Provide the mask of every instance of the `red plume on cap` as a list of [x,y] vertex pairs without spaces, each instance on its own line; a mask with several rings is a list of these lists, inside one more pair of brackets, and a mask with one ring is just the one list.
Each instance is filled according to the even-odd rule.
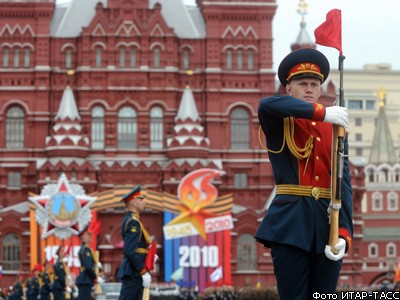
[[124,202],[126,203],[133,200],[133,199],[138,198],[145,198],[145,196],[141,194],[141,186],[142,185],[138,184],[132,190],[126,194],[121,198],[120,202]]
[[33,271],[36,271],[41,272],[43,270],[43,266],[40,264],[38,264],[34,266]]

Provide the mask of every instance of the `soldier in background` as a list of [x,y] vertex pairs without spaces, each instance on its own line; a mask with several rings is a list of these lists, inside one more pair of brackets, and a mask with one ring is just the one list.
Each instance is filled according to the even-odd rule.
[[88,227],[85,227],[78,235],[81,239],[82,245],[78,253],[79,258],[81,267],[80,268],[80,272],[76,279],[76,284],[78,287],[79,292],[78,296],[78,300],[87,300],[91,299],[91,295],[94,284],[97,277],[95,270],[96,262],[94,256],[93,250],[89,246],[92,240],[92,234]]
[[38,264],[39,265],[34,266],[33,270],[32,270],[30,278],[28,278],[26,285],[26,299],[29,300],[37,300],[38,298],[40,285],[39,281],[40,275],[41,270],[42,272],[42,265]]
[[20,277],[21,276],[18,276],[13,286],[12,287],[11,291],[12,291],[11,295],[9,296],[9,300],[22,300],[23,294],[23,288],[22,281]]
[[58,257],[56,262],[53,266],[54,272],[55,277],[52,285],[53,299],[56,300],[62,300],[66,299],[64,293],[66,289],[66,267],[63,261],[65,255],[64,251],[63,246],[59,246],[59,247],[56,253]]
[[40,300],[50,300],[51,286],[51,282],[49,273],[50,271],[51,264],[47,261],[45,261],[44,264],[44,269],[41,275],[41,281],[42,283],[39,290],[40,298]]
[[150,288],[151,276],[148,269],[146,268],[145,261],[150,243],[150,238],[148,233],[141,222],[139,220],[139,214],[144,210],[145,204],[143,200],[145,198],[141,193],[141,186],[138,185],[129,192],[129,193],[122,197],[121,202],[124,202],[127,210],[127,212],[122,223],[121,230],[121,235],[124,242],[123,253],[123,259],[119,267],[118,276],[122,283],[119,300],[142,299],[144,288]]

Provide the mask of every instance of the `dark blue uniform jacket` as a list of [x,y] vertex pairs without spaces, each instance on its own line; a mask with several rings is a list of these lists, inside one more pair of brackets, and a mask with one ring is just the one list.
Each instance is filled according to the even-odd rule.
[[[323,105],[315,103],[309,103],[290,96],[274,96],[260,100],[258,112],[260,124],[266,138],[266,143],[269,150],[269,157],[273,170],[275,185],[285,184],[307,186],[330,189],[331,179],[332,124],[324,122],[325,110]],[[321,198],[317,200],[312,197],[283,194],[278,194],[272,201],[255,235],[258,241],[269,247],[271,242],[292,245],[308,251],[315,251],[322,254],[329,238],[329,223],[327,209],[331,199]],[[347,241],[347,250],[351,244],[353,230],[352,219],[352,197],[348,159],[345,157],[342,187],[342,206],[339,217],[339,235]],[[290,137],[299,150],[311,142],[311,155],[307,158],[297,158],[288,147],[288,138],[284,138],[284,121],[285,117],[292,124]],[[345,143],[345,154],[348,153],[347,137]]]

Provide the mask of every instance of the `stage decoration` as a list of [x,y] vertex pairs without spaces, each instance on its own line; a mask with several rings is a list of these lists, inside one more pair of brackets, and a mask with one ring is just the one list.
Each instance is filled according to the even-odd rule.
[[[231,266],[230,261],[231,249],[231,238],[230,234],[233,227],[233,221],[231,216],[232,200],[232,195],[226,195],[219,198],[217,188],[212,184],[212,180],[218,176],[223,176],[226,172],[219,170],[204,168],[193,171],[182,178],[178,187],[177,198],[164,194],[162,202],[165,208],[164,217],[164,256],[170,258],[165,263],[165,282],[176,281],[179,285],[189,288],[195,288],[202,292],[210,285],[231,285]],[[148,206],[155,205],[154,196],[148,195]],[[210,276],[217,271],[218,276]],[[175,276],[178,269],[180,276]]]
[[57,184],[48,184],[43,187],[40,195],[31,196],[27,199],[36,206],[35,217],[36,221],[43,229],[41,237],[43,240],[51,235],[55,235],[59,239],[64,240],[76,234],[86,226],[91,220],[92,216],[90,207],[96,198],[85,195],[83,188],[77,184],[70,184],[64,173],[62,173]]

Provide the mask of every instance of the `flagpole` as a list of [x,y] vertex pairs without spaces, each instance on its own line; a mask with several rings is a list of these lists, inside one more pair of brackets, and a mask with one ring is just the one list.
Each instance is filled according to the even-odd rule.
[[[344,163],[344,158],[345,156],[344,151],[345,129],[341,126],[334,124],[332,130],[332,178],[331,188],[332,196],[331,194],[330,213],[329,217],[330,219],[330,223],[329,240],[328,245],[330,246],[331,252],[336,254],[339,252],[335,247],[339,239],[339,213],[342,201],[342,183]],[[340,52],[339,59],[340,85],[339,88],[339,98],[336,105],[344,107],[343,69],[343,63],[345,56]]]

